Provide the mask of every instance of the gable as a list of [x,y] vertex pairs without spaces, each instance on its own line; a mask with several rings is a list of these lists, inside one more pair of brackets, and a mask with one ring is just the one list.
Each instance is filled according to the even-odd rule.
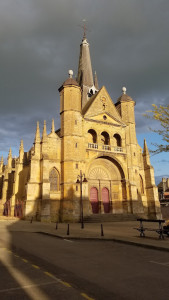
[[104,121],[103,117],[105,114],[107,118],[105,121],[109,122],[116,122],[125,125],[121,118],[121,117],[116,108],[113,102],[105,87],[103,86],[98,93],[93,96],[87,103],[84,108],[82,112],[85,118],[94,118],[95,120]]
[[112,117],[109,113],[105,112],[103,113],[102,113],[95,115],[94,114],[89,117],[90,116],[85,115],[85,119],[92,121],[93,121],[106,124],[106,123],[109,124],[117,126],[124,126],[122,127],[127,126],[123,123],[125,122],[121,122],[113,116]]

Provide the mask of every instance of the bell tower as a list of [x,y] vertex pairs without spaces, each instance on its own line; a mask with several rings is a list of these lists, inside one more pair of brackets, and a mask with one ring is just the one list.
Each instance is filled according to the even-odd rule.
[[79,220],[79,198],[76,197],[76,179],[83,162],[84,155],[82,130],[83,120],[81,113],[81,89],[77,82],[73,78],[73,71],[69,69],[69,77],[63,84],[59,89],[60,95],[60,107],[61,129],[60,137],[61,137],[61,198],[61,215],[62,221],[70,221]]

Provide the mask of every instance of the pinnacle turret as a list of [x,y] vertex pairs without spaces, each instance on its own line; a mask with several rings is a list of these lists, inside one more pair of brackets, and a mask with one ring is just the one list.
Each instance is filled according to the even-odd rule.
[[143,153],[144,161],[145,165],[149,165],[150,167],[150,158],[149,151],[147,146],[146,139],[144,139],[144,144]]
[[42,142],[46,141],[47,137],[46,123],[45,119],[44,121],[44,124],[42,136]]
[[8,167],[11,168],[12,166],[12,151],[10,147],[8,157]]
[[3,164],[4,160],[3,162],[3,156],[1,157],[0,166],[0,172],[3,172]]
[[37,126],[36,131],[34,143],[40,143],[40,135],[39,122],[37,122]]
[[23,151],[24,151],[23,142],[23,140],[21,140],[20,145],[20,149],[18,150]]
[[53,118],[52,121],[51,133],[55,133],[55,129],[54,120]]
[[8,159],[11,158],[12,158],[12,152],[11,147],[10,147],[8,155]]
[[22,139],[20,143],[19,154],[19,161],[22,162],[23,162],[24,152],[23,140]]
[[146,139],[144,139],[144,145],[143,154],[145,155],[149,155],[149,151],[147,146]]

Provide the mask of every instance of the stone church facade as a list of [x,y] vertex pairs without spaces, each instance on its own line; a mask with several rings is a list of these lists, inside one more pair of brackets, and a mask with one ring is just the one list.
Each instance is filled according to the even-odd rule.
[[[94,214],[101,214],[122,215],[133,215],[160,218],[160,207],[157,188],[155,184],[154,171],[150,163],[149,153],[145,140],[143,152],[137,141],[135,125],[135,101],[126,94],[126,88],[122,88],[122,94],[114,104],[108,92],[104,86],[99,89],[96,73],[93,79],[92,68],[88,41],[84,35],[80,48],[79,64],[77,80],[73,79],[73,72],[69,70],[69,77],[59,89],[60,97],[60,129],[55,130],[54,121],[52,121],[51,133],[47,134],[45,120],[41,138],[38,122],[33,146],[28,152],[24,152],[23,140],[21,141],[18,158],[12,158],[11,148],[8,157],[7,165],[4,165],[2,157],[0,165],[0,214],[29,218],[34,217],[38,220],[45,221],[79,222],[83,204],[83,214],[85,218]],[[81,184],[77,181],[80,175]]]

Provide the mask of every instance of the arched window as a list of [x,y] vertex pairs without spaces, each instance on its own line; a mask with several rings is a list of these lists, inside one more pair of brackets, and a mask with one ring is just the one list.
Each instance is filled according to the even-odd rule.
[[114,134],[114,136],[115,142],[117,147],[121,147],[121,138],[119,134]]
[[110,145],[110,138],[108,133],[104,131],[104,132],[101,133],[101,141],[103,145]]
[[58,171],[54,168],[50,171],[49,177],[50,187],[50,191],[59,191],[59,175]]
[[91,143],[97,143],[97,134],[95,130],[91,129],[89,130],[88,131],[88,142]]
[[143,179],[141,175],[139,175],[140,183],[140,188],[141,194],[144,194],[144,188]]

